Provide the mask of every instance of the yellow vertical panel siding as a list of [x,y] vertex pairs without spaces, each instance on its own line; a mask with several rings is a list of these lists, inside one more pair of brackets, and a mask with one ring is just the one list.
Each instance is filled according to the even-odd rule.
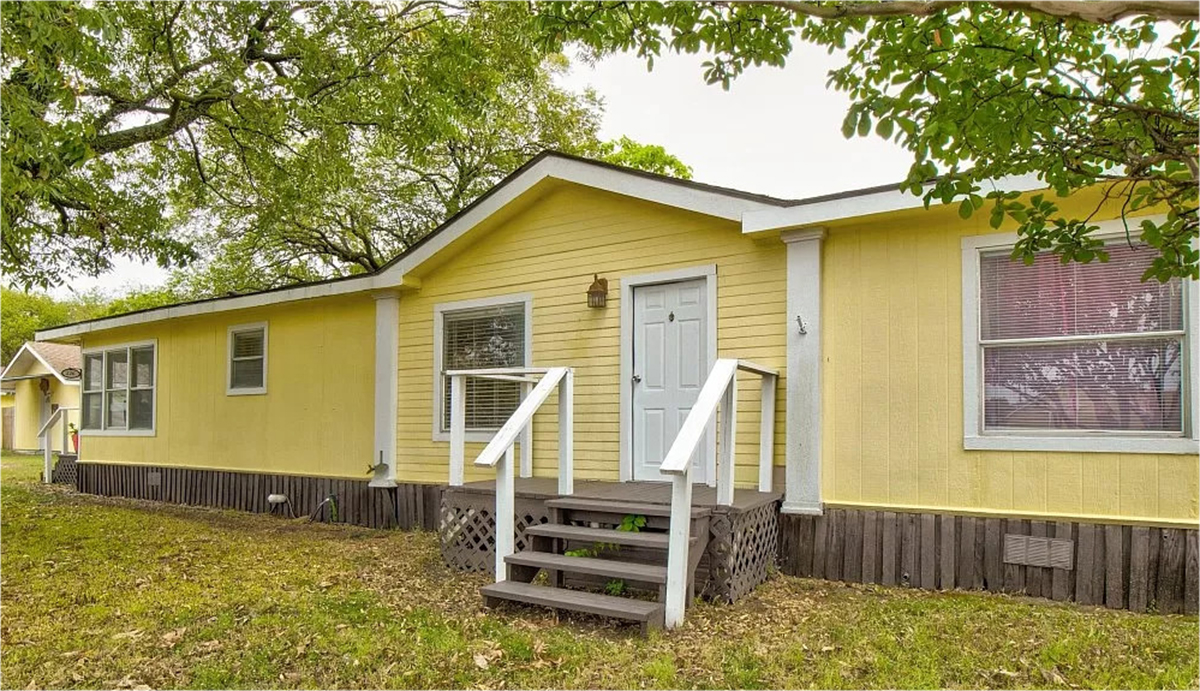
[[[919,324],[916,336],[916,404],[917,502],[922,505],[945,505],[949,502],[948,479],[949,445],[951,422],[946,413],[948,406],[947,400],[951,394],[949,373],[946,363],[950,360],[947,321],[920,322],[916,315],[941,313],[946,309],[948,279],[945,262],[937,260],[944,246],[937,232],[919,232],[916,238],[914,264],[916,272],[913,288],[915,299],[913,318],[914,329]],[[934,257],[934,262],[922,261],[926,257]]]
[[1115,516],[1120,515],[1120,456],[1116,454],[1086,454],[1082,456],[1083,474],[1083,506],[1085,514]]
[[1022,453],[1012,455],[1013,471],[1013,508],[1019,511],[1036,512],[1042,511],[1047,501],[1047,470],[1053,459],[1047,453]]
[[1197,457],[1190,455],[1165,456],[1151,457],[1142,457],[1135,460],[1140,463],[1152,463],[1157,459],[1158,471],[1157,491],[1158,499],[1158,515],[1166,516],[1196,518],[1200,499],[1200,484],[1197,477]]
[[[1158,520],[1196,520],[1199,473],[1196,456],[1180,455],[965,451],[962,446],[963,384],[962,339],[961,240],[964,236],[993,233],[984,214],[962,221],[952,208],[933,208],[860,219],[831,227],[823,249],[824,382],[837,388],[823,398],[823,491],[827,502],[999,512],[1018,511],[1038,514]],[[1094,207],[1097,200],[1081,198],[1059,204],[1067,211]]]
[[[823,312],[822,344],[822,413],[827,436],[822,439],[823,448],[834,450],[835,457],[847,459],[845,463],[824,465],[821,469],[823,493],[857,497],[860,493],[861,473],[857,464],[862,457],[863,442],[861,397],[858,388],[841,386],[841,380],[857,383],[860,373],[860,292],[849,288],[857,285],[859,254],[859,236],[857,232],[848,232],[826,245],[825,251],[830,258],[823,270],[827,289],[833,292],[828,298],[832,309]],[[850,482],[842,484],[843,476],[849,476]]]
[[[562,186],[489,228],[475,230],[466,245],[423,275],[421,289],[400,298],[398,449],[398,478],[403,481],[446,482],[448,469],[448,442],[433,440],[433,307],[440,303],[513,294],[532,294],[532,363],[536,366],[575,366],[575,465],[577,478],[615,480],[619,478],[620,277],[709,264],[717,265],[718,356],[746,358],[784,371],[786,335],[785,246],[777,237],[769,240],[744,238],[737,224],[580,187]],[[740,375],[736,484],[748,487],[757,481],[760,389],[756,377]],[[557,474],[557,415],[553,398],[534,421],[534,473],[540,477]],[[596,272],[609,280],[608,305],[603,309],[588,309],[585,292]],[[784,462],[784,380],[777,391],[775,464]],[[466,480],[494,478],[492,470],[478,471],[470,463],[483,444],[468,444]]]
[[22,380],[15,383],[16,409],[14,423],[14,449],[21,450],[34,450],[38,448],[39,444],[36,437],[40,421],[40,412],[42,404],[42,395],[38,389],[38,380]]
[[862,441],[862,458],[838,465],[854,473],[857,484],[862,487],[862,500],[873,502],[891,502],[891,425],[889,419],[890,338],[889,333],[891,286],[887,277],[888,241],[886,229],[872,228],[861,232],[858,239],[862,292],[859,302],[860,338],[859,375],[862,379],[861,386],[855,387],[860,397]]
[[1159,466],[1154,457],[1124,454],[1119,457],[1120,461],[1119,471],[1120,513],[1124,515],[1152,516],[1158,514],[1158,494],[1157,490]]
[[[158,341],[157,428],[154,437],[88,436],[81,443],[82,460],[166,465],[366,479],[372,454],[374,422],[374,303],[368,295],[341,296],[178,319],[97,333],[84,338],[84,348],[151,339]],[[268,322],[267,394],[229,397],[226,393],[228,326],[262,321]]]
[[1069,515],[1079,515],[1083,513],[1083,465],[1082,460],[1085,454],[1079,453],[1050,453],[1046,463],[1046,505],[1048,511],[1052,506],[1054,511]]
[[887,244],[888,320],[881,326],[887,331],[888,364],[887,401],[889,496],[891,501],[906,504],[918,504],[917,414],[918,404],[917,336],[918,332],[916,275],[918,263],[914,233],[897,230],[889,230]]

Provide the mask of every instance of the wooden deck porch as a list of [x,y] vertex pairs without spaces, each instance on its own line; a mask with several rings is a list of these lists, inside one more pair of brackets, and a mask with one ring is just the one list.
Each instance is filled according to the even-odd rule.
[[[666,505],[671,504],[671,486],[669,482],[636,481],[620,482],[585,480],[575,480],[573,497],[581,498]],[[556,478],[532,477],[528,478],[516,478],[515,493],[518,498],[541,500],[559,498]],[[782,499],[783,491],[762,492],[752,489],[735,489],[733,505],[724,509],[735,512],[745,512]],[[716,488],[702,484],[698,484],[693,487],[692,506],[711,508],[716,507]],[[484,480],[465,483],[459,487],[449,487],[449,491],[495,495],[495,480]]]
[[[693,516],[703,516],[704,535],[697,591],[709,599],[731,602],[745,595],[766,578],[777,554],[778,517],[783,491],[761,492],[754,489],[735,489],[732,505],[718,505],[716,489],[697,483],[692,490]],[[495,550],[495,481],[486,479],[443,488],[439,530],[443,557],[448,565],[463,571],[494,572]],[[616,482],[577,480],[570,499],[590,501],[618,512],[641,510],[655,516],[647,530],[663,531],[671,502],[671,483],[642,481]],[[557,522],[563,518],[550,504],[566,499],[559,494],[556,478],[515,478],[515,545],[518,553],[532,546],[525,532],[530,527]],[[631,556],[636,552],[627,548],[621,554]],[[650,511],[650,507],[662,507],[663,511]]]

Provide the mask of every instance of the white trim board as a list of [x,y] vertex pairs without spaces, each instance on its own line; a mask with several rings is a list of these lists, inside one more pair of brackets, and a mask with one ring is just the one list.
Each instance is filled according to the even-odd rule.
[[[704,278],[706,282],[707,340],[708,357],[707,370],[711,370],[717,360],[717,298],[717,264],[702,265],[627,276],[619,278],[620,304],[619,327],[619,479],[624,482],[633,480],[632,393],[633,359],[633,333],[634,311],[633,291],[635,287]],[[706,474],[710,485],[716,486],[716,436],[714,426],[710,424],[705,432]]]
[[[743,232],[747,234],[815,225],[853,218],[924,207],[923,196],[902,191],[896,186],[888,189],[834,196],[822,201],[802,202],[794,205],[747,211],[742,218]],[[1002,177],[993,184],[998,188],[1010,191],[1029,192],[1048,188],[1036,175]],[[932,189],[933,184],[926,184],[924,190]]]
[[372,487],[395,487],[397,472],[397,441],[399,398],[398,378],[399,373],[400,299],[397,291],[375,292],[374,391],[374,452],[368,462],[373,468],[379,463],[386,464],[386,470],[374,472],[370,483]]
[[[441,378],[443,364],[444,314],[447,312],[511,304],[523,303],[525,316],[524,349],[524,367],[532,367],[533,357],[533,296],[530,292],[495,296],[435,304],[433,324],[433,387],[432,440],[436,442],[450,442],[450,431],[441,431],[441,413],[443,409]],[[495,430],[467,430],[465,434],[466,442],[488,443],[495,435]]]
[[823,228],[784,231],[780,238],[786,245],[787,258],[786,275],[786,329],[785,454],[785,496],[781,509],[783,513],[817,515],[823,513],[822,476],[822,332],[821,301]]
[[[980,344],[979,263],[981,252],[1010,249],[1018,239],[1017,233],[997,233],[962,238],[962,277],[963,449],[983,450],[1195,454],[1200,451],[1200,390],[1195,381],[1195,374],[1200,364],[1200,340],[1196,334],[1196,307],[1200,302],[1196,282],[1184,280],[1184,349],[1187,353],[1182,374],[1184,406],[1184,435],[1178,435],[1065,431],[1061,433],[984,432],[982,428],[982,402],[980,393],[983,387],[982,357]],[[1098,223],[1099,229],[1092,236],[1100,238],[1124,238],[1124,223],[1120,219]],[[1164,220],[1164,215],[1145,217],[1150,220]]]

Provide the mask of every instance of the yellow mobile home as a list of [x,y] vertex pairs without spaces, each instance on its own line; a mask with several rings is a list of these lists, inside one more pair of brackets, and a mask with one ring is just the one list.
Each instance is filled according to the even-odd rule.
[[[299,510],[312,511],[329,495],[342,504],[339,520],[440,530],[448,562],[515,581],[555,561],[522,555],[542,538],[567,540],[576,526],[554,527],[566,512],[603,512],[603,501],[641,501],[639,511],[661,524],[665,564],[645,578],[665,588],[667,625],[681,618],[680,585],[735,598],[766,576],[768,562],[799,575],[934,588],[987,588],[1140,609],[1196,609],[1198,445],[1194,282],[1141,283],[1149,252],[1120,242],[1107,263],[1064,265],[1047,256],[1028,266],[1007,259],[1015,234],[888,187],[802,200],[784,200],[656,176],[550,152],[534,159],[381,270],[373,274],[156,309],[47,330],[37,337],[82,348],[80,490],[267,511],[267,493],[285,494]],[[497,585],[488,598],[536,600],[527,585]],[[709,547],[673,552],[687,521]],[[1092,209],[1101,197],[1083,193],[1061,205]],[[1098,233],[1123,235],[1121,220],[1105,220]],[[657,611],[627,615],[654,623]]]

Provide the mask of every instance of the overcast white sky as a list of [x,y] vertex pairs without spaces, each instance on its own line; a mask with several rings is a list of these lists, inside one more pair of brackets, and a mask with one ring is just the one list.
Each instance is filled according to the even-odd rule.
[[[839,63],[839,57],[826,55],[825,50],[797,41],[786,68],[752,68],[733,82],[729,92],[703,82],[702,56],[668,54],[656,60],[653,72],[647,72],[644,61],[631,55],[612,56],[592,66],[577,61],[571,73],[561,80],[566,87],[580,91],[590,84],[606,102],[601,137],[611,140],[626,135],[640,142],[660,144],[692,168],[697,181],[787,198],[799,198],[900,181],[905,175],[910,159],[906,151],[874,137],[846,140],[839,130],[849,101],[844,94],[825,90],[826,73]],[[115,270],[101,277],[77,279],[51,292],[60,297],[97,287],[108,292],[162,284],[167,273],[154,266],[118,260]]]

